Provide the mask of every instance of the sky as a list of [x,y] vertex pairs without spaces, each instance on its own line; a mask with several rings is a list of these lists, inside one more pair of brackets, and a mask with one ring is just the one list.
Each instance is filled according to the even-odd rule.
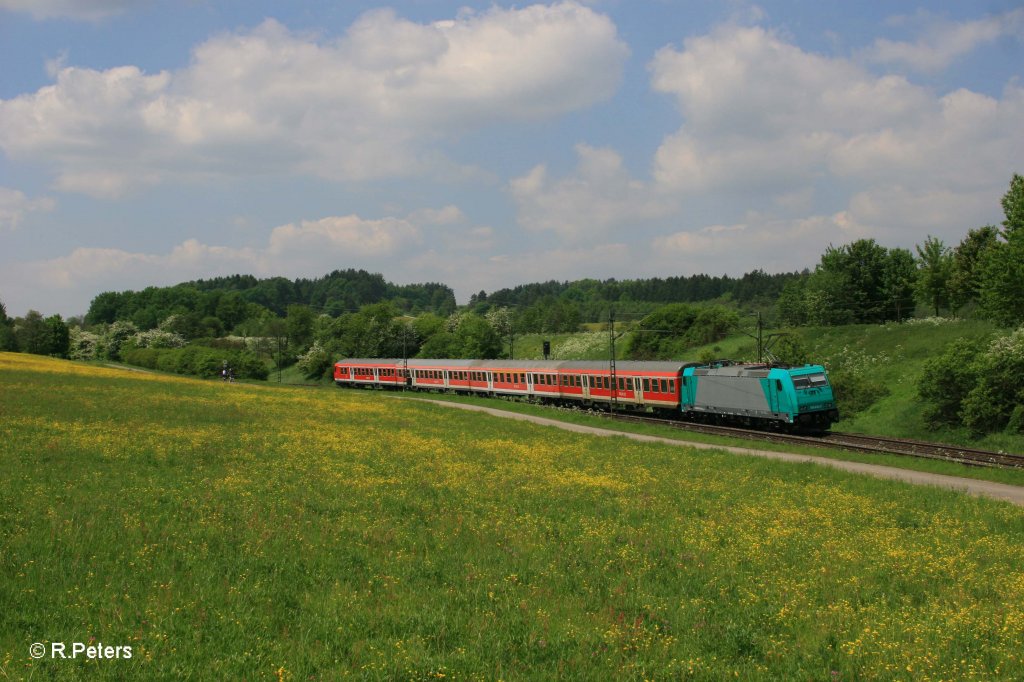
[[1024,4],[1019,0],[908,2],[605,0],[528,3],[397,0],[389,4],[319,0],[0,0],[0,298],[9,313],[83,314],[96,294],[238,273],[315,278],[336,269],[363,268],[396,283],[444,282],[463,304],[474,293],[538,281],[785,272],[813,268],[826,248],[863,238],[910,250],[931,234],[954,246],[972,228],[1002,222],[1001,200],[1014,173],[1024,173]]

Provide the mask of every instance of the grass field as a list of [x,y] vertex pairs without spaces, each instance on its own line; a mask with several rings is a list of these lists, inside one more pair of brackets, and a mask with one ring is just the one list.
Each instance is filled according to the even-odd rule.
[[[332,391],[198,381],[74,364],[25,355],[0,354],[0,675],[6,679],[103,679],[189,677],[200,679],[738,679],[1024,679],[1024,511],[1010,505],[799,465],[580,435],[472,415],[365,391]],[[133,647],[130,660],[32,659],[30,644],[58,642]]]

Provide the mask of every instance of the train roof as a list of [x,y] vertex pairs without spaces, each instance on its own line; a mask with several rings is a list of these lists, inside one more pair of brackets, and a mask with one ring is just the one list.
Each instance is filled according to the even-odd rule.
[[[698,362],[680,361],[638,361],[616,360],[616,371],[633,371],[640,372],[647,371],[670,372],[680,372],[683,368],[702,364]],[[598,371],[608,369],[609,361],[565,361],[560,364],[565,369],[572,369]]]
[[[378,358],[376,359],[342,359],[340,363],[359,365],[386,365],[393,364],[402,365],[404,361],[410,368],[431,367],[451,367],[471,369],[516,369],[548,371],[569,370],[600,371],[609,369],[609,361],[515,360],[438,359],[408,359]],[[688,361],[634,361],[622,360],[616,362],[616,371],[637,372],[652,371],[670,373],[676,373],[685,368],[701,365],[703,363]]]

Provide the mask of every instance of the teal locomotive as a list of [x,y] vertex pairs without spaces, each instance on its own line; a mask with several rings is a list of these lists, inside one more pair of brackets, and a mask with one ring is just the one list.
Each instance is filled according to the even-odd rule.
[[757,364],[740,364],[724,361],[684,368],[681,379],[680,408],[685,419],[795,430],[826,431],[839,417],[832,388],[825,368],[820,365],[785,367]]

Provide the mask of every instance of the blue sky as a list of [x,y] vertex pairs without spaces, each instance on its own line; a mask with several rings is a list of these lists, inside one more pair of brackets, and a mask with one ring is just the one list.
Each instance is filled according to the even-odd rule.
[[525,4],[409,0],[383,5],[367,2],[160,0],[0,0],[0,297],[10,313],[82,314],[95,294],[241,272],[260,276],[317,277],[337,268],[364,268],[399,283],[441,280],[464,302],[473,293],[532,281],[785,271],[814,266],[825,247],[863,238],[910,249],[931,233],[954,246],[970,228],[1001,222],[1000,200],[1014,172],[1024,173],[1024,6],[1017,2],[707,2],[606,0]]

